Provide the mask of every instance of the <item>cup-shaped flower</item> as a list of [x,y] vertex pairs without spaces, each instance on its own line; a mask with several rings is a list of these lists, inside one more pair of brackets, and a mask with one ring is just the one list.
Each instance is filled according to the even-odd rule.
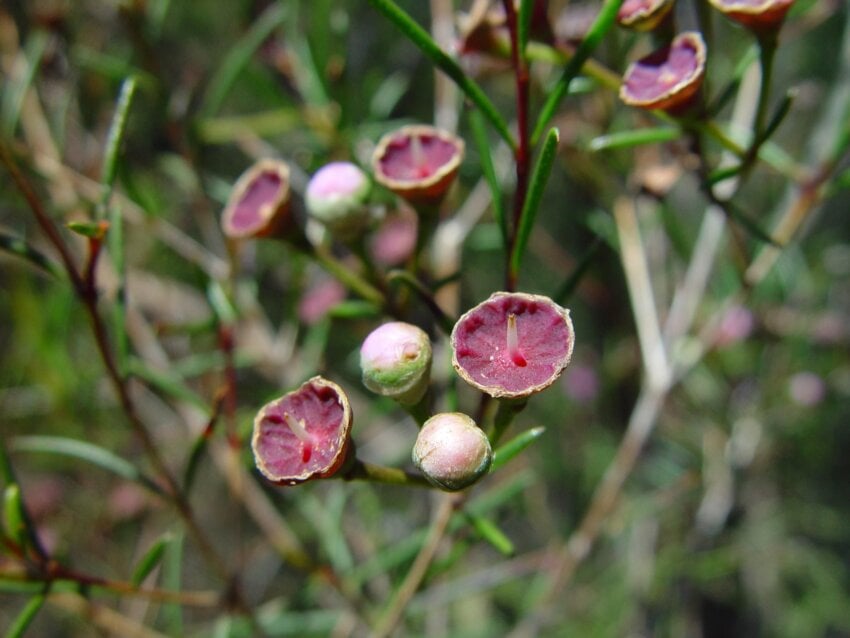
[[262,158],[241,175],[234,186],[221,218],[222,229],[225,235],[233,239],[241,239],[267,236],[279,233],[284,233],[294,224],[290,212],[290,173],[288,165],[282,161]]
[[466,382],[496,398],[520,399],[545,389],[557,379],[569,363],[574,346],[574,331],[569,312],[547,297],[522,293],[498,292],[464,314],[454,326],[451,336],[454,368]]
[[413,462],[430,482],[440,488],[450,491],[460,490],[473,484],[489,470],[493,456],[492,448],[486,435],[469,416],[461,413],[440,413],[429,418],[423,425],[418,435],[412,454]]
[[625,0],[618,11],[617,20],[621,26],[639,31],[650,31],[656,28],[669,13],[675,4],[675,0]]
[[372,166],[375,179],[385,187],[414,204],[421,203],[426,204],[439,202],[455,179],[465,151],[464,141],[449,132],[427,125],[408,125],[383,136],[376,146],[372,159]]
[[334,234],[343,238],[357,235],[364,230],[370,221],[370,214],[366,201],[371,189],[369,177],[355,164],[348,162],[334,162],[324,166],[314,174],[308,184],[305,194],[305,200],[308,213],[323,224]]
[[415,405],[424,395],[428,387],[432,357],[432,350],[429,336],[418,327],[404,322],[390,322],[381,325],[370,333],[362,344],[360,352],[360,361],[363,382],[366,387],[379,395],[391,397],[403,405]]
[[705,70],[706,47],[701,35],[697,32],[685,32],[675,37],[669,45],[631,64],[625,74],[620,90],[620,98],[626,104],[645,109],[660,109],[670,112],[678,112],[689,106],[702,84]]
[[781,25],[794,0],[708,0],[714,7],[725,15],[754,31],[770,31],[778,29]]
[[317,375],[296,389],[263,406],[256,415],[252,439],[252,447],[257,468],[270,481],[283,485],[293,485],[310,479],[329,477],[339,470],[346,459],[351,442],[350,435],[352,417],[348,398],[338,385]]

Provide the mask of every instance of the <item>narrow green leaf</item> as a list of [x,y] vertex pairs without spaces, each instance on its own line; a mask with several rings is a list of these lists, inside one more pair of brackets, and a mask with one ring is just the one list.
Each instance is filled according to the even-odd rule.
[[515,551],[514,543],[498,527],[498,526],[486,517],[464,511],[464,517],[467,521],[485,541],[489,543],[498,551],[503,555],[508,557],[513,555]]
[[192,446],[187,463],[183,482],[185,494],[190,494],[200,462],[208,446],[209,441],[213,435],[219,416],[223,399],[218,398],[215,405],[212,416],[202,432],[198,436]]
[[737,92],[744,74],[751,64],[753,64],[759,58],[759,46],[754,43],[747,50],[744,54],[738,61],[733,71],[729,82],[707,108],[707,114],[716,115]]
[[[293,53],[293,57],[296,62],[292,69],[296,86],[305,103],[314,106],[326,106],[330,101],[324,80],[323,65],[314,53],[312,45],[313,40],[306,35],[302,24],[296,12],[292,14],[288,23],[286,33],[287,42]],[[297,11],[303,3],[291,3],[293,9]],[[313,0],[312,5],[309,10],[316,10],[317,0]]]
[[179,376],[170,371],[154,370],[141,360],[134,357],[128,360],[128,373],[137,376],[162,392],[176,399],[186,401],[207,412],[209,407],[206,401],[190,389]]
[[102,190],[100,215],[105,215],[108,201],[111,195],[117,173],[118,157],[121,145],[124,138],[129,111],[137,85],[137,80],[135,76],[129,76],[122,83],[115,110],[107,138],[101,173],[101,186]]
[[[182,591],[182,576],[184,536],[182,532],[174,534],[170,542],[166,544],[162,562],[162,583],[165,588],[174,591]],[[168,629],[167,634],[173,636],[179,636],[184,635],[183,628],[183,622],[182,605],[175,603],[170,603],[162,606],[162,614],[164,623]]]
[[129,60],[131,56],[129,49],[125,56],[113,55],[81,45],[71,47],[70,56],[74,68],[100,75],[112,81],[122,81],[129,76],[136,77],[140,86],[149,90],[156,90],[159,82],[155,76],[132,64]]
[[521,433],[506,443],[502,445],[495,451],[493,460],[491,464],[490,473],[495,472],[509,462],[540,437],[545,431],[545,427],[535,427]]
[[346,300],[337,304],[330,309],[328,313],[330,317],[341,319],[350,319],[373,318],[381,314],[381,308],[372,302],[356,300]]
[[409,88],[413,77],[410,74],[397,71],[386,76],[372,94],[369,105],[369,113],[372,119],[379,121],[389,118],[390,115]]
[[441,70],[455,82],[458,87],[482,113],[500,135],[512,149],[516,149],[516,144],[506,122],[481,88],[465,74],[457,62],[447,55],[422,27],[392,0],[369,0],[370,4],[388,19]]
[[584,39],[564,69],[560,78],[556,84],[550,91],[547,99],[539,114],[532,138],[532,146],[539,139],[548,123],[554,114],[563,98],[567,95],[570,83],[579,73],[583,65],[615,22],[617,13],[624,0],[606,0]]
[[14,543],[20,547],[25,546],[26,534],[26,527],[19,485],[16,483],[11,483],[4,488],[3,497],[3,526],[6,536]]
[[45,594],[40,594],[30,598],[22,610],[10,625],[5,634],[5,638],[18,638],[22,637],[36,616],[43,605],[46,598]]
[[155,542],[142,557],[138,562],[132,574],[131,581],[133,585],[138,587],[160,563],[163,557],[168,544],[174,539],[170,533],[166,533]]
[[115,303],[112,309],[112,321],[114,333],[116,362],[120,373],[126,374],[129,349],[129,344],[126,329],[126,278],[124,254],[123,219],[120,209],[116,206],[110,207],[109,202],[112,193],[117,172],[119,151],[124,137],[129,111],[137,83],[135,76],[130,76],[123,81],[107,140],[101,174],[101,200],[96,210],[97,218],[102,221],[108,214],[108,248],[118,280],[118,289]]
[[510,262],[512,272],[518,275],[527,242],[536,219],[537,211],[556,156],[559,139],[558,129],[553,127],[548,133],[537,161],[531,175],[528,192],[525,199],[516,231],[517,235]]
[[70,222],[65,226],[73,232],[81,236],[91,239],[103,240],[109,228],[108,222],[102,221],[94,222]]
[[759,145],[772,137],[787,115],[790,111],[792,105],[797,96],[797,90],[792,89],[787,91],[780,104],[775,111],[764,130],[761,137],[758,141]]
[[155,482],[145,475],[131,463],[108,450],[86,441],[57,436],[49,436],[34,435],[15,437],[12,441],[12,449],[19,452],[43,453],[69,457],[84,461],[113,473],[121,477],[139,484],[156,494],[163,495],[163,491]]
[[23,52],[23,56],[26,61],[26,67],[20,77],[13,78],[4,74],[4,87],[2,99],[2,129],[5,136],[11,137],[17,127],[24,100],[40,65],[50,39],[49,34],[43,29],[33,29],[29,33]]
[[564,282],[552,298],[558,304],[565,305],[577,288],[579,283],[597,255],[602,245],[602,241],[597,235],[582,255],[569,277]]
[[717,169],[713,171],[708,175],[707,180],[708,185],[712,186],[738,175],[741,171],[744,165],[739,163],[732,166]]
[[195,129],[199,139],[206,144],[231,144],[235,141],[248,135],[254,135],[258,137],[270,137],[284,134],[296,129],[303,124],[303,117],[297,109],[290,107],[283,107],[275,109],[240,115],[207,117],[196,120]]
[[521,59],[526,60],[526,50],[530,35],[530,28],[534,10],[535,0],[521,0],[518,21],[518,32],[519,54]]
[[725,210],[731,218],[737,222],[754,237],[760,241],[771,245],[778,248],[783,248],[782,244],[776,240],[753,220],[736,206],[727,201],[723,206]]
[[23,260],[40,270],[55,277],[61,277],[63,273],[62,269],[48,257],[28,244],[20,238],[0,230],[0,250]]
[[259,16],[246,35],[237,42],[230,50],[208,83],[208,87],[203,99],[200,114],[204,117],[209,117],[218,112],[225,99],[244,68],[264,41],[282,24],[287,17],[290,3],[280,2],[273,4]]
[[508,231],[501,188],[496,174],[489,142],[487,138],[487,133],[481,113],[477,110],[471,110],[469,116],[470,126],[474,142],[478,151],[481,165],[481,169],[490,190],[493,208],[493,214],[502,236],[503,246],[508,247]]
[[584,220],[585,226],[598,237],[604,241],[614,252],[619,252],[619,240],[615,223],[611,215],[605,211],[598,209],[589,214]]
[[214,312],[219,322],[224,325],[233,325],[237,320],[238,314],[235,308],[224,289],[219,281],[211,280],[207,287],[207,297]]
[[588,149],[594,152],[605,150],[634,147],[635,146],[673,141],[681,137],[682,132],[680,128],[666,127],[657,127],[653,128],[643,128],[631,131],[625,131],[599,136],[590,141]]

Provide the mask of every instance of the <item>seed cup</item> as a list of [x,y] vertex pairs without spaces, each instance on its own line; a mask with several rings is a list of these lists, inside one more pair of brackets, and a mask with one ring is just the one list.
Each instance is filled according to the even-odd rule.
[[648,110],[660,109],[673,113],[683,110],[692,103],[693,98],[701,86],[704,76],[706,56],[706,47],[701,35],[697,32],[685,32],[674,38],[670,45],[654,52],[630,65],[625,74],[620,90],[620,98],[625,104]]
[[252,445],[256,466],[267,479],[279,485],[293,485],[315,478],[326,478],[336,473],[345,461],[351,444],[350,433],[352,418],[348,398],[338,385],[317,375],[306,382],[296,390],[288,393],[262,407],[255,418]]
[[462,139],[446,131],[428,125],[409,125],[382,137],[373,153],[372,166],[375,179],[385,187],[414,204],[434,204],[440,201],[454,181],[464,155],[465,145]]
[[481,478],[489,469],[492,461],[493,453],[488,438],[470,417],[461,413],[442,413],[433,416],[426,421],[419,433],[412,454],[413,462],[430,482],[439,488],[450,491],[460,490],[471,485]]
[[496,292],[488,299],[465,313],[454,326],[451,336],[454,369],[466,382],[495,398],[521,399],[543,390],[554,382],[570,362],[574,343],[574,330],[568,311],[544,296],[521,293]]
[[675,0],[625,0],[618,11],[617,20],[621,26],[638,31],[650,31],[656,28],[669,13],[675,4]]
[[345,237],[355,236],[365,230],[370,221],[370,213],[366,203],[371,187],[369,177],[355,164],[347,162],[336,162],[325,165],[309,180],[305,195],[306,206],[309,214],[323,224],[334,234]]
[[380,326],[370,333],[361,345],[360,360],[363,384],[370,390],[380,395],[390,397],[402,404],[410,406],[419,402],[427,390],[430,377],[432,354],[430,339],[424,331],[413,325],[402,322],[389,322]]
[[223,213],[221,221],[224,234],[231,239],[241,239],[263,237],[288,231],[293,224],[290,212],[290,188],[289,167],[285,162],[271,159],[261,159],[242,174],[235,184]]
[[728,17],[756,32],[777,30],[781,25],[794,0],[709,0],[711,5]]

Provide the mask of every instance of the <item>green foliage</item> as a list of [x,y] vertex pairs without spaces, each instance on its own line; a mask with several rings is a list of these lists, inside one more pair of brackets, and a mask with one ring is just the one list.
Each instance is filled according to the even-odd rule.
[[[847,302],[849,295],[850,11],[841,3],[796,1],[774,48],[700,2],[696,17],[709,47],[707,78],[688,113],[637,112],[616,99],[623,70],[654,47],[653,35],[627,33],[614,24],[622,1],[546,3],[554,42],[533,24],[535,1],[513,3],[515,36],[493,15],[458,15],[484,5],[404,0],[191,3],[82,1],[70,3],[11,2],[0,7],[0,146],[0,487],[3,495],[0,622],[7,636],[158,634],[196,636],[422,635],[621,635],[836,636],[848,634],[848,413]],[[414,121],[458,129],[468,153],[443,201],[407,204],[378,188],[369,203],[376,226],[363,236],[338,242],[312,227],[301,237],[230,241],[220,231],[219,216],[239,175],[258,158],[283,158],[291,168],[292,215],[302,230],[303,197],[310,175],[328,161],[347,159],[372,172],[371,151],[380,135]],[[577,336],[571,367],[545,392],[503,409],[458,380],[447,339],[458,316],[496,290],[514,287],[569,305]],[[431,388],[414,415],[461,410],[500,440],[489,474],[460,496],[423,488],[410,460],[417,419],[361,386],[357,349],[371,329],[391,319],[425,327],[436,346]],[[255,471],[250,438],[257,408],[319,373],[345,388],[354,416],[352,457],[341,477],[292,487],[268,485]],[[404,240],[379,241],[413,206],[422,232],[414,254],[377,257]],[[674,10],[679,26],[695,21],[682,1]],[[574,14],[581,3],[597,11],[588,21]]]

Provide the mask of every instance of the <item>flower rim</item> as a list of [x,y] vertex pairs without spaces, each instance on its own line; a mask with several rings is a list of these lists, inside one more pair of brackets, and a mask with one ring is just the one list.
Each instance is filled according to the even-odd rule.
[[[309,379],[296,389],[286,393],[262,406],[255,417],[253,427],[251,445],[256,467],[265,478],[276,484],[289,486],[298,484],[314,478],[326,478],[335,474],[346,460],[350,446],[350,432],[352,424],[352,414],[348,397],[339,385],[318,375]],[[331,389],[336,395],[343,412],[334,446],[337,450],[330,463],[325,469],[311,471],[305,470],[299,474],[288,476],[283,476],[271,471],[267,466],[264,458],[258,452],[258,446],[261,433],[261,424],[266,417],[268,409],[277,405],[282,402],[284,398],[298,393],[308,386],[317,386]]]
[[[465,154],[465,143],[463,139],[449,132],[431,125],[423,124],[413,124],[404,126],[381,137],[373,153],[371,162],[374,176],[377,182],[398,195],[408,199],[428,198],[441,196],[458,170]],[[437,138],[454,146],[456,150],[449,161],[441,165],[429,176],[415,180],[402,180],[386,175],[383,170],[381,162],[391,144],[398,138],[424,137],[425,135]],[[447,182],[444,188],[438,188],[443,182]]]
[[[525,398],[540,392],[553,384],[561,375],[570,363],[575,343],[575,333],[569,309],[564,308],[547,296],[528,293],[499,291],[492,294],[485,300],[476,305],[463,314],[456,322],[450,337],[450,343],[452,351],[452,366],[460,377],[469,384],[496,399],[516,399]],[[458,359],[457,334],[458,327],[471,317],[474,313],[484,306],[504,297],[518,297],[529,303],[538,303],[551,307],[563,320],[566,326],[568,335],[567,348],[561,359],[559,364],[549,377],[540,383],[529,386],[521,390],[512,391],[500,386],[484,384],[473,378],[460,363]]]
[[[290,169],[288,164],[282,160],[265,158],[257,161],[240,176],[234,185],[222,215],[222,226],[225,236],[234,239],[241,239],[266,236],[274,232],[285,214],[290,202],[291,193],[290,182]],[[280,179],[280,190],[276,197],[260,206],[256,212],[259,222],[251,225],[248,229],[238,230],[232,222],[239,204],[254,181],[265,173],[272,173]]]
[[742,0],[709,0],[710,4],[721,13],[749,27],[771,27],[780,23],[793,4],[795,0],[763,0],[757,4],[752,4]]
[[627,92],[627,79],[643,61],[656,55],[663,49],[655,51],[630,64],[625,73],[619,90],[620,99],[627,105],[645,109],[666,109],[680,105],[694,94],[702,84],[705,69],[706,57],[706,45],[700,33],[696,31],[688,31],[677,35],[666,48],[669,51],[687,41],[695,51],[696,67],[694,71],[681,79],[662,93],[651,98],[643,99],[634,98]]
[[650,0],[650,5],[646,7],[641,7],[637,10],[625,16],[618,12],[617,19],[618,23],[624,27],[641,31],[648,31],[654,29],[671,10],[676,0]]

